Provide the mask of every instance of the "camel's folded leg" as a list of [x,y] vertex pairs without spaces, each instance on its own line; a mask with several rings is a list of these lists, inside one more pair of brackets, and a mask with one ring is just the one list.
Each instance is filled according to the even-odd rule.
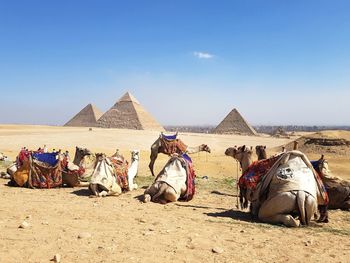
[[89,184],[89,189],[92,193],[93,195],[90,197],[98,197],[99,195],[98,185],[96,184]]
[[164,193],[164,199],[168,201],[169,202],[176,202],[178,200],[179,196],[180,195],[176,193],[176,191],[171,187],[169,185]]
[[276,224],[280,224],[281,223],[287,226],[292,227],[296,227],[300,225],[299,220],[294,219],[289,213],[295,210],[296,204],[296,196],[290,192],[289,192],[279,194],[272,198],[267,200],[261,205],[258,216],[260,220],[264,222]]

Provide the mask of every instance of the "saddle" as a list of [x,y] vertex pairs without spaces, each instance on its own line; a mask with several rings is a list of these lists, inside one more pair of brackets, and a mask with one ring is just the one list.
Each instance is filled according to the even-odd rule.
[[165,154],[170,155],[175,154],[175,153],[180,155],[186,152],[187,148],[187,144],[186,146],[180,139],[177,139],[177,132],[175,135],[167,136],[162,133],[161,132],[160,139],[160,144],[159,151],[164,153]]
[[173,141],[177,139],[177,137],[178,133],[171,135],[166,135],[162,133],[161,133],[160,137],[165,140],[169,141]]

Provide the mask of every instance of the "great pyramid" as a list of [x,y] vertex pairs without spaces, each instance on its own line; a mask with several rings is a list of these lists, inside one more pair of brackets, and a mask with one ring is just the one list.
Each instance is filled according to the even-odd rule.
[[233,133],[238,134],[253,135],[257,135],[257,133],[247,122],[235,108],[224,118],[224,119],[213,131],[213,133],[226,134],[231,134]]
[[108,128],[136,129],[137,130],[150,130],[163,131],[164,129],[140,104],[135,97],[128,92],[127,92],[106,112],[102,116],[98,121],[99,127]]
[[102,112],[94,106],[91,104],[89,104],[85,107],[70,120],[65,124],[63,125],[65,126],[84,127],[97,127],[97,120],[102,116]]

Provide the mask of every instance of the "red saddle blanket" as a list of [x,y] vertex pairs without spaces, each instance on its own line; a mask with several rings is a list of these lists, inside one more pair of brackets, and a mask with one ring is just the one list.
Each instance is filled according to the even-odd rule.
[[127,191],[129,190],[128,179],[128,161],[124,159],[118,158],[110,158],[110,160],[112,163],[116,173],[117,181],[122,190],[123,191]]
[[248,189],[252,191],[256,189],[257,184],[259,183],[261,179],[268,171],[274,164],[278,159],[281,156],[272,156],[274,157],[253,162],[248,168],[242,175],[239,179],[238,183],[241,189]]
[[163,138],[161,138],[160,141],[161,141],[161,145],[159,151],[164,153],[168,155],[171,155],[175,153],[180,155],[186,152],[187,148],[187,145],[186,145],[179,139],[172,140],[170,141]]
[[187,188],[186,193],[178,200],[184,201],[188,201],[192,200],[192,199],[195,194],[195,178],[196,176],[192,161],[190,157],[186,154],[183,154],[182,156],[185,163],[185,168],[187,173],[187,177],[186,184]]

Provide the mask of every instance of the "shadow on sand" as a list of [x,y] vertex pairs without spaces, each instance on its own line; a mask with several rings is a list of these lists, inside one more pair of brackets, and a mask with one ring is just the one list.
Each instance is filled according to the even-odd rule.
[[212,193],[210,194],[220,195],[233,197],[237,197],[238,196],[233,194],[223,193],[215,190],[210,192]]
[[90,190],[86,188],[82,189],[80,189],[72,191],[71,194],[74,194],[78,196],[90,196],[91,194]]
[[251,216],[250,213],[238,210],[227,210],[223,212],[209,213],[205,213],[207,216],[219,218],[217,217],[226,217],[241,221],[250,222],[259,222],[251,218]]
[[182,207],[194,208],[199,209],[211,209],[222,210],[226,210],[226,208],[213,207],[205,206],[195,205],[191,205],[179,202],[180,203],[174,203],[174,205]]
[[143,203],[144,196],[143,198],[143,196],[145,195],[141,194],[141,195],[136,196],[133,198]]

